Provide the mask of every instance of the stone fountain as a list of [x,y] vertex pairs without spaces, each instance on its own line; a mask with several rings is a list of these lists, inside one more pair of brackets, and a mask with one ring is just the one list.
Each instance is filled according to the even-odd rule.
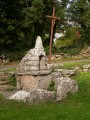
[[21,61],[17,69],[16,73],[17,85],[17,89],[20,90],[20,89],[28,91],[33,91],[39,88],[40,89],[47,89],[51,81],[51,77],[50,73],[51,73],[50,69],[48,69],[47,59],[45,55],[44,49],[42,43],[41,37],[39,35],[36,40],[35,48],[30,50]]

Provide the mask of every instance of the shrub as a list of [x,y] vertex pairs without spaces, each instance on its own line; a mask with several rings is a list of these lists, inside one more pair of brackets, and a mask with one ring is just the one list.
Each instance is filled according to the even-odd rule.
[[55,83],[56,82],[52,81],[51,82],[49,85],[48,90],[50,91],[54,91],[54,87]]
[[15,74],[11,74],[8,79],[11,86],[16,86],[16,78]]
[[79,54],[81,50],[79,49],[81,48],[73,47],[63,47],[65,48],[60,48],[63,54],[64,53],[70,55],[70,56]]
[[13,52],[7,53],[6,57],[10,59],[10,61],[15,61],[19,60],[24,56],[25,52],[23,51],[17,51]]

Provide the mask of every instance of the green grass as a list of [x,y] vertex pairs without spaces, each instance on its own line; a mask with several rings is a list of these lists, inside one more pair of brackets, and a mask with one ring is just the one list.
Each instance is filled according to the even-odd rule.
[[10,85],[15,87],[16,85],[16,78],[15,74],[10,74],[8,78],[9,83]]
[[0,70],[0,72],[12,72],[16,71],[16,68],[9,68],[5,70]]
[[56,68],[69,69],[74,69],[76,65],[77,66],[80,67],[82,70],[82,66],[85,65],[90,64],[89,60],[88,62],[86,61],[87,62],[83,61],[85,62],[68,62],[63,64],[63,66],[59,66]]
[[88,73],[80,73],[73,79],[76,79],[78,83],[79,87],[79,92],[74,94],[69,94],[66,99],[61,102],[51,102],[35,105],[30,105],[26,103],[14,101],[8,100],[6,100],[1,94],[0,99],[0,120],[90,120],[90,72],[86,72]]

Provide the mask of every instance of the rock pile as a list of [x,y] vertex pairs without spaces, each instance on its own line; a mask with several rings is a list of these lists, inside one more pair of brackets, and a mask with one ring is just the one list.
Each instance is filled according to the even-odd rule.
[[81,66],[83,67],[76,66],[75,69],[76,71],[85,72],[89,72],[90,70],[90,64],[86,64],[86,65]]
[[86,65],[83,65],[83,71],[85,72],[89,72],[90,70],[90,64]]

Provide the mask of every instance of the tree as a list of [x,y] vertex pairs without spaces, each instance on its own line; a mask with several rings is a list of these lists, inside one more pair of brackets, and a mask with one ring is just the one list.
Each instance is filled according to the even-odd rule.
[[[45,35],[45,34],[49,33],[51,25],[51,21],[45,17],[47,16],[45,15],[52,14],[52,9],[54,4],[55,5],[57,10],[58,10],[57,14],[60,15],[59,13],[60,9],[60,2],[57,0],[47,0],[49,1],[43,0],[12,0],[0,0],[0,35],[0,49],[1,53],[11,51],[21,51],[30,49],[34,44],[36,36],[40,35],[43,39]],[[62,9],[62,13],[61,18],[63,14],[63,10]],[[57,24],[56,25],[57,27]],[[59,27],[58,28],[59,30]],[[49,45],[49,42],[48,43]]]
[[0,22],[1,23],[0,26],[1,24],[0,29],[0,44],[2,47],[2,51],[3,49],[6,50],[11,50],[19,48],[21,49],[20,46],[20,42],[22,42],[24,38],[24,34],[22,28],[21,22],[23,17],[21,13],[22,11],[23,6],[21,1],[19,0],[4,0],[6,1],[0,0],[0,10],[1,12],[0,19],[1,17]]
[[69,10],[69,14],[72,22],[73,20],[75,24],[76,23],[79,27],[80,32],[82,37],[81,38],[81,42],[82,46],[87,44],[90,45],[90,36],[89,32],[90,28],[90,1],[88,0],[78,0],[76,1],[74,0],[72,4],[71,3]]

